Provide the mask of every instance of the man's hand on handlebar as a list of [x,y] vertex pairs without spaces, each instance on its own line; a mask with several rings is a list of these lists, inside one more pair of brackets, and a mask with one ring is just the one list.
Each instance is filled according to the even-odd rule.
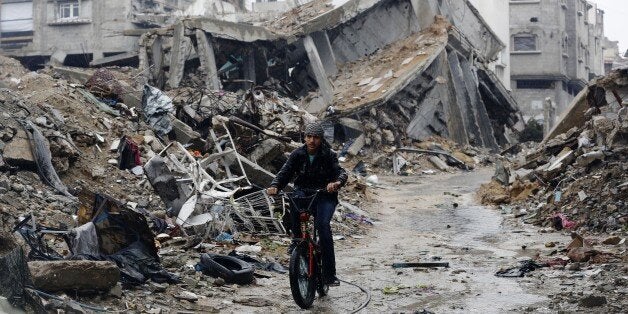
[[267,194],[270,195],[276,195],[278,193],[278,189],[275,187],[270,187],[266,189]]
[[341,185],[341,182],[339,181],[335,181],[337,182],[332,182],[328,184],[326,188],[327,192],[331,193],[336,192],[338,191]]

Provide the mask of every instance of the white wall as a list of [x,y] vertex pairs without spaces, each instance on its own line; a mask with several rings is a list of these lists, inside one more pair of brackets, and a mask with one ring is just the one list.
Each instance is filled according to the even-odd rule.
[[[468,0],[477,9],[492,30],[506,46],[500,54],[500,58],[495,62],[491,63],[490,67],[498,76],[506,88],[510,90],[511,89],[510,84],[511,83],[510,76],[510,25],[509,2],[508,0]],[[503,66],[503,73],[502,73],[494,68]]]

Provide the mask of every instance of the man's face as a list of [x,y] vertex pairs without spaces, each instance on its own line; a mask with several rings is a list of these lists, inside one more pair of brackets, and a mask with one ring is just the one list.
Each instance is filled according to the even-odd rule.
[[313,135],[309,135],[309,134],[305,136],[305,141],[308,153],[315,153],[321,145],[321,137],[319,136]]

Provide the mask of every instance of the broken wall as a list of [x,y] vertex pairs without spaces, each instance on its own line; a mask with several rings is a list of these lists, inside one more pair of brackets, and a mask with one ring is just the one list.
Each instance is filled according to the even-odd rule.
[[381,48],[420,30],[417,18],[413,10],[412,5],[409,0],[396,0],[392,1],[382,1],[368,12],[328,32],[337,63],[343,63],[353,61],[361,57],[369,55]]

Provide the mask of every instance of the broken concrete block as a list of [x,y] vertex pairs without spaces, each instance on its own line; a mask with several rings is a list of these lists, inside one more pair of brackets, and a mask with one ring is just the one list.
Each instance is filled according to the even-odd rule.
[[3,151],[3,158],[7,164],[14,166],[35,167],[35,160],[31,150],[29,138],[24,130],[20,128],[18,129],[16,134],[13,138],[11,142],[7,143]]
[[587,153],[580,156],[576,159],[576,164],[581,167],[583,167],[587,166],[593,162],[597,160],[600,160],[604,158],[604,153],[601,151],[594,151]]
[[354,141],[348,149],[347,151],[350,155],[355,156],[357,155],[364,146],[365,144],[365,136],[366,135],[362,134],[354,140]]
[[395,142],[395,138],[394,134],[391,130],[385,129],[383,130],[382,131],[383,138],[388,144],[393,143]]
[[130,108],[136,108],[140,109],[141,107],[142,95],[142,91],[138,91],[129,84],[124,81],[120,80],[118,82],[122,90],[120,94],[118,95],[124,104],[125,104]]
[[573,152],[570,148],[566,147],[556,156],[556,157],[554,161],[550,163],[546,170],[547,172],[551,172],[560,169],[569,164],[573,161]]
[[341,118],[338,120],[338,124],[339,124],[346,128],[349,128],[358,132],[363,133],[364,131],[364,126],[363,122],[354,119],[348,118]]
[[192,129],[191,127],[180,120],[174,119],[172,122],[172,126],[176,136],[176,140],[182,144],[186,144],[195,139],[200,138],[200,134]]
[[283,153],[283,147],[282,143],[275,139],[266,139],[261,141],[257,147],[253,151],[250,155],[249,159],[261,165],[267,165]]
[[450,168],[445,162],[438,157],[436,156],[430,156],[428,159],[435,167],[442,171],[448,171]]
[[38,289],[46,291],[83,290],[99,290],[106,291],[115,286],[119,279],[120,273],[118,268],[115,263],[107,261],[62,260],[60,261],[33,261],[28,263],[34,286]]

